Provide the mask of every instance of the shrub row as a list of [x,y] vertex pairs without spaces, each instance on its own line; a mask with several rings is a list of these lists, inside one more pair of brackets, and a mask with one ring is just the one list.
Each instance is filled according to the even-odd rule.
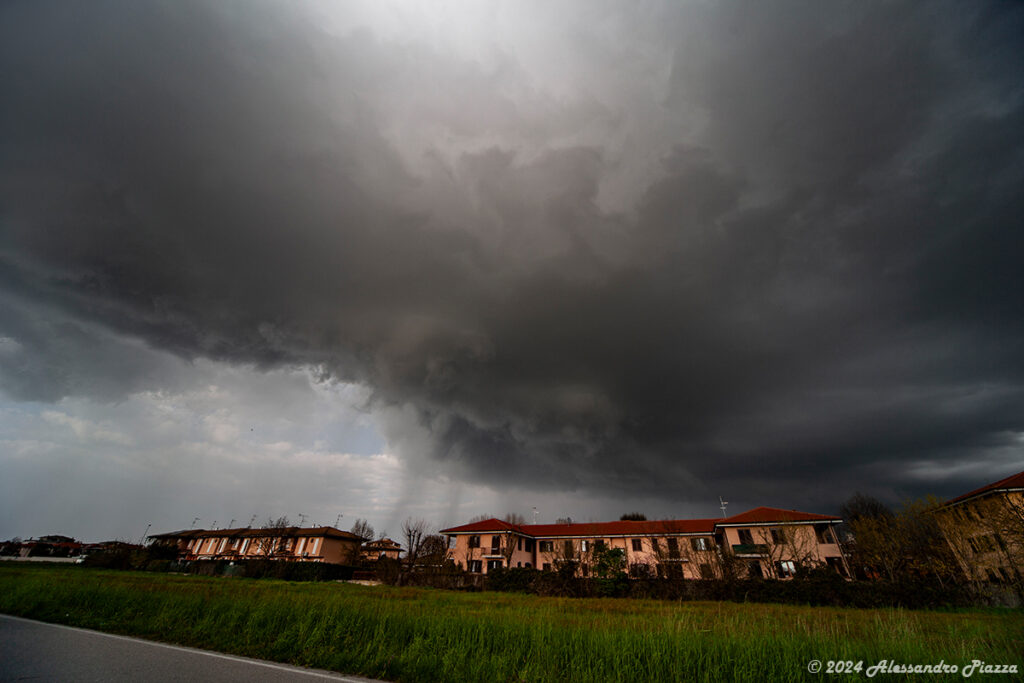
[[253,560],[233,563],[221,560],[203,560],[183,562],[157,556],[148,549],[134,551],[118,549],[88,556],[84,562],[85,566],[107,569],[151,571],[156,572],[177,572],[211,576],[235,576],[249,578],[269,578],[290,581],[317,581],[350,580],[355,571],[355,567],[313,562],[289,562],[270,560]]
[[924,581],[893,583],[881,581],[848,581],[837,575],[822,574],[805,578],[785,581],[763,580],[741,580],[733,581],[711,580],[600,578],[581,578],[530,569],[494,569],[486,575],[485,590],[530,593],[547,596],[648,598],[693,601],[724,601],[838,606],[868,608],[901,607],[914,609],[958,607],[992,604],[995,593],[969,585],[945,585]]

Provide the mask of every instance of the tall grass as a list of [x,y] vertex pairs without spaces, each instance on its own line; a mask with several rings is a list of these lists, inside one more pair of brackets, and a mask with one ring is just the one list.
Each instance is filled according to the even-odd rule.
[[[919,612],[899,610],[865,610],[724,603],[679,603],[639,600],[543,598],[521,594],[466,593],[339,584],[292,584],[276,581],[159,575],[4,563],[0,568],[0,612],[256,657],[398,681],[626,681],[815,680],[826,676],[807,672],[809,660],[864,660],[865,667],[887,658],[907,664],[966,663],[974,659],[1024,666],[1024,615],[1021,611]],[[914,680],[949,680],[949,674],[914,678]]]

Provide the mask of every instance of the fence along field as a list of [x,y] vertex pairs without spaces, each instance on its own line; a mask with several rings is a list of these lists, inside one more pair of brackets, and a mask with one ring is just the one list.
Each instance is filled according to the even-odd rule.
[[[863,660],[865,667],[885,659],[907,664],[954,663],[962,666],[976,659],[998,664],[1024,664],[1024,614],[1019,610],[997,609],[946,611],[872,610],[713,602],[546,598],[524,594],[468,593],[417,588],[368,587],[337,583],[304,584],[275,581],[122,572],[75,567],[3,564],[0,568],[0,612],[289,663],[399,681],[621,681],[818,680],[827,676],[808,672],[810,660]],[[914,676],[913,680],[950,680],[950,674]]]

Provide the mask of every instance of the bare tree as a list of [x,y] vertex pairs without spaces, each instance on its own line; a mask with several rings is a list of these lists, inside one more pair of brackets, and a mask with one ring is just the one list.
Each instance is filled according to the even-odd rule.
[[258,554],[270,557],[283,551],[282,545],[284,541],[284,534],[285,530],[291,528],[292,524],[287,516],[283,516],[276,519],[268,518],[252,541],[256,546]]
[[769,561],[768,574],[774,578],[785,578],[793,576],[799,571],[810,569],[821,564],[817,559],[817,537],[814,529],[806,525],[783,524],[763,530],[761,539],[764,543],[766,555]]
[[[500,551],[505,563],[505,567],[511,568],[514,555],[519,546],[522,541],[522,537],[518,532],[517,528],[506,528],[501,535],[501,547]],[[516,527],[525,523],[524,516],[514,513],[509,513],[505,515],[504,521]]]
[[574,575],[583,567],[590,565],[595,545],[591,539],[560,539],[553,542],[551,555],[555,565],[559,572]]
[[364,518],[357,518],[349,532],[360,537],[364,543],[374,539],[374,529]]
[[415,520],[409,516],[402,524],[402,529],[406,545],[406,560],[410,568],[415,565],[421,553],[424,539],[429,533],[429,529],[426,521],[421,518]]

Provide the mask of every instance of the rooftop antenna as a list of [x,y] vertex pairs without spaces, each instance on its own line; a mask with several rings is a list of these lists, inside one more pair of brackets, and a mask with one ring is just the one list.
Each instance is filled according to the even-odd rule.
[[233,518],[232,518],[229,523],[227,528],[233,528],[236,520]]
[[251,518],[247,528],[251,528],[257,517],[257,514],[253,514]]
[[537,523],[537,519],[538,511],[535,505],[532,509],[533,515],[533,523],[535,524]]
[[152,525],[151,523],[148,523],[139,545],[144,545],[145,541],[148,536],[148,532]]
[[720,508],[722,511],[722,517],[725,518],[726,516],[726,508],[729,503],[726,500],[725,502],[721,496],[720,497]]
[[308,516],[302,513],[298,513],[298,515],[300,519],[300,527],[304,527]]
[[196,524],[201,518],[197,516],[193,520],[190,528],[195,528]]
[[336,521],[334,525],[335,528],[339,528],[340,521],[343,516],[343,512],[337,516]]
[[216,520],[213,522],[212,529],[215,530],[217,529],[217,524],[218,524]]

